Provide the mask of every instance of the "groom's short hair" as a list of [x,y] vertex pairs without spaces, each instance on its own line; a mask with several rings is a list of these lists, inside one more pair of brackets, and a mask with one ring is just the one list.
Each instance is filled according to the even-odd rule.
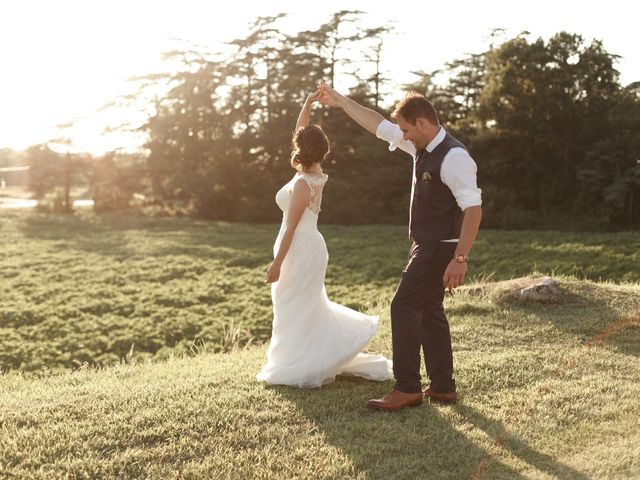
[[415,126],[418,117],[424,118],[434,125],[438,125],[439,123],[437,114],[432,104],[422,95],[414,91],[411,91],[397,104],[391,116],[396,121],[399,115],[406,121]]

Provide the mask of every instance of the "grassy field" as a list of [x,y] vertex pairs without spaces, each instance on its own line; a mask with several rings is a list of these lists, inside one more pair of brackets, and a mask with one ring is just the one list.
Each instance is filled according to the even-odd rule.
[[[277,229],[276,225],[244,225],[176,218],[97,216],[85,211],[74,216],[41,215],[25,212],[1,212],[0,217],[0,289],[3,293],[0,308],[0,369],[30,372],[42,375],[84,365],[109,365],[131,357],[160,359],[195,351],[218,352],[238,343],[267,341],[270,333],[271,309],[269,287],[263,283]],[[640,282],[640,233],[605,234],[491,231],[483,230],[471,252],[470,281],[504,280],[537,272],[621,283]],[[408,246],[405,226],[351,226],[321,226],[331,255],[326,287],[332,300],[366,311],[390,300],[406,260]]]
[[[384,395],[393,385],[346,377],[316,391],[259,385],[254,378],[264,360],[271,319],[269,287],[262,282],[277,228],[273,225],[238,225],[173,218],[99,217],[86,212],[72,217],[11,212],[1,214],[0,303],[0,404],[0,478],[92,478],[351,479],[634,479],[640,477],[640,235],[632,233],[604,234],[482,231],[471,256],[470,285],[445,301],[452,328],[457,382],[462,398],[457,406],[429,404],[391,414],[366,410],[366,399]],[[332,299],[381,316],[381,328],[368,350],[390,355],[389,303],[407,255],[404,226],[322,227],[331,255],[326,287]],[[506,280],[537,272],[555,275],[561,293],[552,303],[538,304],[509,298],[514,283]]]
[[[542,305],[509,300],[507,285],[485,283],[446,299],[452,326],[457,383],[463,399],[455,406],[428,404],[394,413],[373,412],[364,407],[367,399],[385,394],[393,384],[339,377],[336,382],[315,391],[263,386],[253,379],[264,360],[264,346],[253,346],[228,353],[201,353],[195,356],[100,369],[86,368],[38,379],[11,372],[0,377],[0,478],[153,478],[290,479],[636,479],[640,477],[640,304],[640,285],[600,283],[557,276],[561,292],[558,302]],[[381,315],[381,329],[368,349],[390,355],[388,305],[382,302],[369,310]]]

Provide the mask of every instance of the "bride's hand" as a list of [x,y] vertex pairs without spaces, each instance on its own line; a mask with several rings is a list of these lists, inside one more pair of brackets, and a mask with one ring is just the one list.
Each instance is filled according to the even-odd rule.
[[332,88],[327,85],[324,81],[320,81],[319,86],[320,97],[319,100],[321,104],[326,105],[330,107],[334,107],[338,106],[335,98],[335,94]]
[[267,271],[265,281],[265,283],[271,283],[275,282],[279,279],[280,271],[280,266],[273,264],[271,264]]
[[321,96],[321,92],[319,88],[314,92],[310,94],[309,94],[306,100],[307,103],[311,104],[315,102],[320,101]]

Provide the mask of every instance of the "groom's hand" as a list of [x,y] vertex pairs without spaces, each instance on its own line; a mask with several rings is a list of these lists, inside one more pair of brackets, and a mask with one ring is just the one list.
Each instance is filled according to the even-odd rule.
[[321,104],[326,105],[332,107],[339,107],[337,100],[335,91],[330,87],[323,81],[320,81],[319,86],[320,96],[319,100]]
[[460,263],[456,262],[453,258],[449,263],[443,277],[443,281],[445,288],[449,288],[450,291],[455,288],[463,284],[467,267],[466,262]]

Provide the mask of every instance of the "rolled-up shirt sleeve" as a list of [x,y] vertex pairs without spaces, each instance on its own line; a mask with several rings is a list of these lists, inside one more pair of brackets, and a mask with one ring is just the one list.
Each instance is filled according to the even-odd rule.
[[472,206],[480,206],[482,203],[481,195],[482,191],[477,186],[477,165],[467,151],[461,148],[454,148],[449,151],[445,157],[442,163],[440,172],[442,181],[449,187],[453,194],[459,207],[463,211]]
[[381,121],[377,128],[376,135],[379,138],[388,142],[390,151],[393,151],[399,148],[412,156],[416,154],[416,149],[412,142],[404,139],[402,131],[398,125],[385,119],[386,120]]

